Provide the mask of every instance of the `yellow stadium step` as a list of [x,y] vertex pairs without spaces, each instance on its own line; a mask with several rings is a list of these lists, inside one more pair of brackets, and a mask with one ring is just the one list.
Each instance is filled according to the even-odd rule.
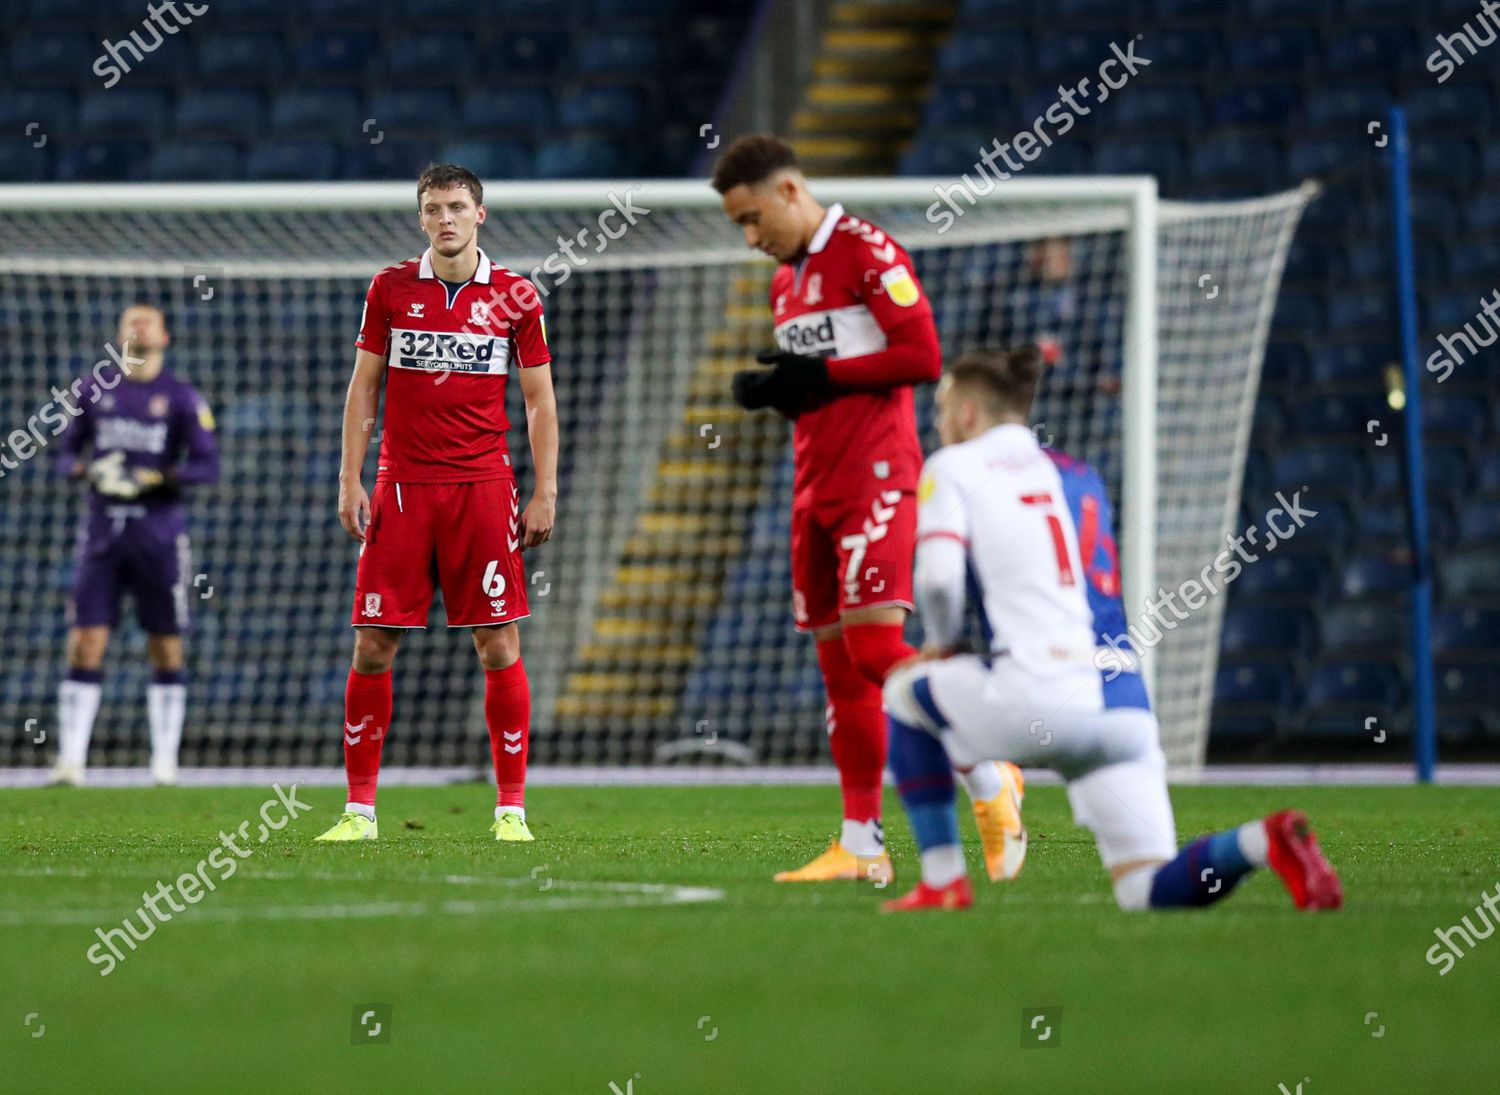
[[698,606],[711,605],[717,599],[718,591],[712,585],[695,589],[667,589],[654,587],[640,588],[617,588],[605,590],[601,596],[600,603],[602,607],[612,610],[637,610],[643,608],[671,607],[678,605]]
[[812,72],[815,78],[822,80],[852,79],[864,81],[873,80],[925,80],[930,73],[930,58],[919,54],[914,56],[872,58],[853,56],[820,56],[814,63]]
[[577,653],[579,663],[584,666],[602,667],[625,663],[636,663],[648,666],[663,664],[677,665],[690,661],[696,654],[696,647],[691,644],[623,644],[587,643],[580,647]]
[[910,101],[909,93],[906,89],[886,83],[859,83],[818,81],[809,86],[807,98],[810,105],[831,110],[857,110],[908,105]]
[[915,3],[907,4],[883,2],[859,2],[855,1],[835,4],[829,15],[830,26],[879,24],[886,25],[906,25],[928,27],[939,27],[946,24],[951,18],[950,5],[941,3]]
[[575,695],[564,695],[556,701],[555,711],[559,717],[576,718],[622,719],[629,718],[668,718],[675,711],[677,704],[675,697],[619,698],[612,697],[604,698]]
[[628,558],[671,558],[683,556],[702,558],[733,555],[743,549],[743,541],[741,536],[728,536],[693,538],[658,536],[635,536],[627,539],[624,550]]
[[623,618],[601,618],[594,622],[594,635],[603,638],[634,639],[653,639],[659,641],[679,636],[681,631],[681,624],[668,619]]
[[886,143],[855,137],[840,137],[812,136],[795,138],[791,142],[798,156],[817,157],[858,158],[868,159],[880,156],[887,148]]

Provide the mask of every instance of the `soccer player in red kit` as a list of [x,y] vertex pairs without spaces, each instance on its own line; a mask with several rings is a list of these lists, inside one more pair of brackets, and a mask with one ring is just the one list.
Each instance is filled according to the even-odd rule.
[[[529,615],[521,551],[547,541],[554,525],[559,428],[540,298],[530,281],[492,262],[477,245],[477,230],[486,218],[481,181],[461,166],[429,167],[418,180],[419,223],[431,244],[425,253],[378,272],[368,291],[345,410],[338,507],[340,520],[360,548],[352,621],[357,636],[346,694],[344,740],[349,792],[344,814],[319,841],[374,840],[378,834],[374,807],[381,749],[392,720],[391,668],[403,630],[425,627],[435,582],[441,584],[450,627],[469,627],[485,674],[485,711],[498,787],[493,833],[499,841],[531,841],[524,810],[524,781],[529,736],[530,692],[521,658],[517,621]],[[536,478],[533,495],[522,511],[506,442],[505,385],[512,368],[519,372]],[[384,383],[386,411],[373,498],[365,493],[360,476]]]
[[[912,606],[912,570],[916,530],[916,492],[922,461],[915,420],[912,386],[939,379],[940,349],[931,309],[905,250],[882,230],[834,205],[826,209],[810,195],[791,148],[775,137],[758,135],[739,139],[720,156],[712,181],[728,218],[741,227],[747,244],[781,262],[769,289],[778,351],[759,357],[768,369],[745,370],[734,377],[734,398],[745,409],[773,408],[794,420],[794,495],[791,534],[793,609],[797,629],[813,633],[827,694],[830,750],[839,772],[843,802],[843,827],[827,851],[797,870],[779,873],[777,881],[887,880],[892,876],[880,822],[886,735],[881,688],[889,669],[917,653],[902,639],[905,619]],[[1002,793],[987,769],[978,787],[987,801]],[[1005,774],[1006,790],[1019,798],[1019,772]]]

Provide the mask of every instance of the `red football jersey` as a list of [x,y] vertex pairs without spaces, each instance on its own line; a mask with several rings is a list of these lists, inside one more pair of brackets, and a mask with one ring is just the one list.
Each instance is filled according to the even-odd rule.
[[[886,350],[888,332],[905,323],[933,324],[931,306],[916,278],[907,252],[878,227],[844,212],[840,204],[831,206],[800,263],[782,265],[773,277],[770,292],[777,344],[786,351],[835,359],[856,358]],[[904,383],[863,390],[850,390],[797,416],[794,433],[795,490],[839,491],[841,482],[853,490],[863,490],[874,478],[884,489],[915,491],[922,461],[911,384]]]
[[505,386],[510,369],[537,367],[551,362],[539,294],[528,280],[490,261],[481,249],[474,277],[455,291],[433,273],[431,251],[383,270],[371,281],[356,346],[387,358],[384,434],[380,447],[377,480],[422,483],[478,482],[513,477],[506,436]]

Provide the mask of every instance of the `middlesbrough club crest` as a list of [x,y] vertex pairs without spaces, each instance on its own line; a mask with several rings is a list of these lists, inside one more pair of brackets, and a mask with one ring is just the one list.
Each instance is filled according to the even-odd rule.
[[473,302],[471,305],[471,312],[468,320],[469,324],[479,325],[483,326],[489,323],[489,310],[487,302]]
[[378,593],[366,593],[364,599],[363,615],[370,617],[376,617],[380,615],[381,611],[381,595]]

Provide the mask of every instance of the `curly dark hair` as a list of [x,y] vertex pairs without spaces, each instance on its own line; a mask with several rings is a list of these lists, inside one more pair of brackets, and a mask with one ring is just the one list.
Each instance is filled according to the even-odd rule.
[[423,171],[417,182],[417,196],[420,207],[423,193],[429,190],[443,190],[458,186],[467,188],[473,196],[476,205],[483,204],[483,187],[478,177],[468,169],[455,164],[433,164]]
[[714,189],[722,195],[739,184],[752,186],[764,181],[783,168],[798,168],[797,158],[791,146],[779,138],[769,134],[756,134],[737,139],[722,153],[715,165],[711,181]]

